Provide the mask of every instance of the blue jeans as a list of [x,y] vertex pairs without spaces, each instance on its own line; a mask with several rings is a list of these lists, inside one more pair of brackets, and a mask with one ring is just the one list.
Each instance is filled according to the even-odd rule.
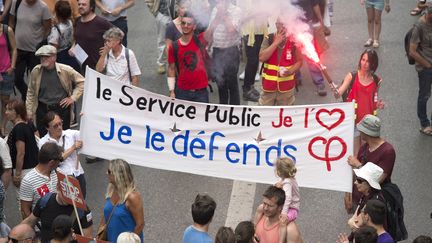
[[206,103],[209,103],[209,97],[208,93],[207,88],[191,91],[192,90],[184,90],[178,89],[176,86],[175,93],[177,99],[178,99],[190,101]]
[[[417,113],[419,120],[420,118],[420,123],[422,127],[427,127],[431,125],[431,122],[428,118],[427,113],[427,102],[431,95],[432,73],[432,69],[425,69],[423,70],[418,72],[419,82],[419,90],[417,104]],[[432,120],[432,114],[431,116],[431,120]]]
[[[304,56],[303,55],[303,60],[306,61],[311,77],[313,82],[317,88],[318,89],[324,89],[325,87],[324,79],[322,74],[321,71],[316,63],[308,58]],[[300,80],[302,79],[300,70],[297,72],[296,73],[297,79]]]

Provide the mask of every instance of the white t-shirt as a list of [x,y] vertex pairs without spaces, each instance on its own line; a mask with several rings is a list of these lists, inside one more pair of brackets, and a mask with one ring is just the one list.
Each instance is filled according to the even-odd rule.
[[[119,81],[126,84],[130,84],[128,68],[129,68],[127,62],[125,52],[125,48],[122,44],[122,50],[120,55],[116,58],[115,58],[111,49],[109,53],[108,52],[108,56],[105,60],[106,71],[106,75],[110,76]],[[128,48],[129,52],[129,56],[131,76],[137,76],[142,74],[139,67],[135,56],[132,50]]]
[[6,142],[3,138],[0,138],[0,156],[3,162],[3,165],[4,169],[8,169],[12,168],[12,163],[9,150],[9,147]]
[[[101,0],[102,4],[107,8],[107,10],[111,11],[117,7],[125,4],[126,2],[126,0]],[[104,18],[109,21],[113,21],[119,18],[119,17],[123,17],[127,16],[127,14],[126,9],[124,10],[122,10],[118,16],[112,16],[111,14],[105,15],[101,14],[100,16]]]
[[[80,132],[77,130],[73,130],[70,129],[63,131],[59,141],[55,140],[54,138],[50,137],[49,133],[40,139],[39,144],[40,149],[44,143],[51,142],[55,143],[59,146],[62,147],[65,151],[70,148],[74,145],[75,141],[80,140]],[[67,175],[73,175],[76,177],[85,173],[81,165],[78,160],[77,152],[76,150],[73,152],[59,164],[58,170]],[[77,162],[78,164],[78,170],[77,167]]]

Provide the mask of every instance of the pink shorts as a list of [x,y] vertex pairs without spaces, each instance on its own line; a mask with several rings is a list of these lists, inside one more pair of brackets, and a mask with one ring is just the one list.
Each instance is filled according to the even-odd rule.
[[287,213],[288,221],[290,222],[294,221],[297,217],[298,213],[298,210],[294,208],[289,208],[289,209]]

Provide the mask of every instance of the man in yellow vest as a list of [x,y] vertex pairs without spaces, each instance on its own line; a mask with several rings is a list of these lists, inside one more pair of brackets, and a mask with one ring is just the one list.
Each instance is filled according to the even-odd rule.
[[263,42],[259,56],[260,61],[263,62],[262,79],[263,92],[260,94],[259,105],[276,105],[280,106],[293,105],[295,100],[295,89],[296,79],[295,74],[302,64],[302,56],[298,49],[295,47],[294,43],[290,38],[286,36],[286,28],[279,17],[276,23],[277,32],[269,35]]

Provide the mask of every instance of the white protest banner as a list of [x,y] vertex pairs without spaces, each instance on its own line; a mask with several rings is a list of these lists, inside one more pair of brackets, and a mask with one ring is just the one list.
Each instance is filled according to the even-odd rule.
[[154,168],[230,179],[272,184],[276,182],[273,164],[278,156],[287,156],[294,160],[298,169],[297,178],[299,186],[351,192],[352,184],[352,171],[346,160],[353,153],[354,103],[342,103],[285,107],[235,106],[199,103],[176,100],[119,82],[92,70],[87,69],[83,102],[83,114],[81,128],[81,135],[83,142],[82,153],[107,159],[122,158],[132,164]]

